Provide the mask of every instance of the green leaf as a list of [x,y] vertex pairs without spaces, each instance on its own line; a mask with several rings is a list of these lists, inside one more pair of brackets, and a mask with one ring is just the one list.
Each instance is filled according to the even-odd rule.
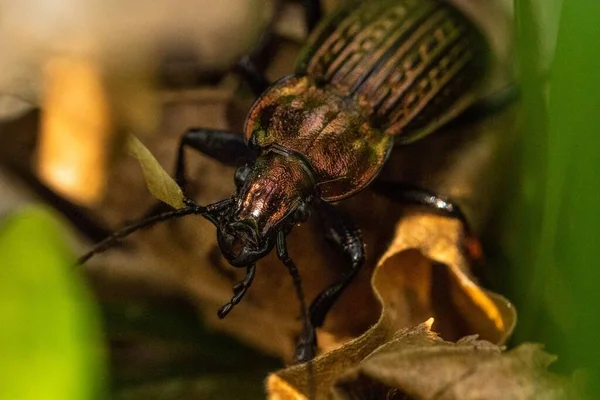
[[157,198],[163,202],[177,209],[185,207],[183,200],[184,197],[181,189],[162,167],[147,148],[133,135],[129,135],[127,142],[127,147],[129,154],[136,158],[142,169],[147,186],[150,192]]
[[[561,8],[556,1],[553,13],[561,12],[555,55],[551,68],[548,82],[541,82],[533,73],[540,45],[549,38],[539,37],[541,30],[535,30],[534,19],[541,17],[534,12],[533,0],[515,1],[517,8],[520,56],[526,124],[521,141],[521,150],[526,156],[520,170],[522,195],[517,196],[520,208],[514,215],[516,229],[512,230],[515,246],[517,277],[515,287],[526,307],[520,307],[522,337],[542,341],[559,354],[562,368],[590,368],[591,382],[598,386],[600,374],[600,351],[596,334],[600,328],[600,314],[597,307],[600,302],[600,279],[598,238],[600,234],[600,193],[598,189],[600,142],[598,131],[600,124],[598,96],[600,92],[600,25],[598,21],[600,3],[595,1],[564,1]],[[543,2],[546,11],[550,5]]]
[[99,397],[103,376],[103,362],[98,313],[74,266],[75,260],[65,243],[62,230],[56,219],[44,209],[33,208],[9,216],[0,225],[0,320],[2,324],[0,331],[0,399],[33,399],[90,399]]
[[597,386],[600,375],[600,354],[596,333],[600,328],[600,314],[597,309],[600,299],[600,271],[598,264],[600,249],[597,242],[600,235],[600,193],[598,189],[600,140],[598,133],[600,122],[598,95],[600,91],[600,25],[598,21],[600,2],[578,2],[566,1],[563,5],[555,58],[550,82],[549,123],[550,128],[549,135],[548,195],[544,210],[545,228],[542,238],[546,258],[540,261],[556,266],[555,284],[564,292],[563,301],[556,301],[555,294],[540,281],[540,288],[548,302],[553,301],[556,319],[564,326],[568,336],[563,339],[573,364],[595,368],[593,381]]

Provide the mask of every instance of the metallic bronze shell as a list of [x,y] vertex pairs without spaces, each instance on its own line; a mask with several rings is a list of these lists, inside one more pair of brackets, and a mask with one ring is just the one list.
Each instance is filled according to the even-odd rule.
[[318,87],[310,77],[292,77],[275,84],[256,101],[247,119],[245,129],[246,139],[255,146],[262,148],[274,146],[296,154],[305,160],[312,169],[319,197],[327,201],[337,201],[352,195],[366,186],[378,173],[386,159],[393,144],[392,137],[370,126],[367,114],[351,99],[343,98],[331,91]]
[[404,143],[413,141],[431,132],[457,115],[472,103],[487,70],[488,52],[485,38],[472,23],[451,5],[441,0],[349,0],[313,32],[297,63],[296,75],[309,75],[321,86],[353,99],[363,108],[371,124]]
[[305,162],[284,152],[272,151],[267,150],[257,159],[253,169],[238,197],[238,202],[235,220],[245,222],[263,237],[267,235],[276,225],[292,212],[311,194],[314,184],[312,180],[311,171],[306,170]]

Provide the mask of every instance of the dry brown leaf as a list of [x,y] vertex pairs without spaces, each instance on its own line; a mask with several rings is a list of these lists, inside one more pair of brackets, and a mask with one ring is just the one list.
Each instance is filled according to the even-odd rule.
[[474,336],[466,337],[455,343],[444,341],[423,324],[416,327],[399,331],[392,340],[379,348],[356,367],[349,370],[335,383],[331,397],[337,400],[362,399],[372,398],[375,393],[385,394],[379,398],[428,400],[523,399],[582,399],[581,393],[571,380],[549,372],[546,367],[557,358],[544,352],[539,344],[524,344],[503,354],[503,349],[488,342],[479,340]]
[[[351,345],[315,361],[317,385],[317,398],[329,398],[337,400],[364,399],[432,400],[509,399],[584,399],[584,386],[574,380],[549,372],[546,368],[557,358],[544,352],[540,344],[525,344],[503,354],[504,349],[486,341],[478,340],[476,336],[468,336],[455,343],[446,341],[430,330],[430,326],[425,323],[415,327],[403,329],[395,333],[388,342],[383,343],[354,366],[348,367],[348,360],[362,356],[366,353],[357,348],[354,353]],[[306,392],[300,391],[287,381],[273,375],[268,382],[271,399],[306,399]],[[330,378],[331,368],[341,370],[347,367],[325,385],[319,378]],[[308,373],[303,365],[294,372],[297,376]],[[375,339],[377,335],[371,335],[371,339]],[[329,369],[323,368],[326,363]]]
[[152,195],[163,202],[177,209],[185,207],[183,201],[184,197],[181,189],[177,184],[162,167],[147,148],[133,135],[128,135],[126,146],[129,154],[135,158],[139,163],[143,172],[147,187]]
[[[411,212],[398,223],[392,244],[379,262],[372,279],[372,286],[383,308],[379,321],[363,335],[347,343],[343,340],[330,342],[328,348],[321,347],[326,353],[314,361],[317,398],[325,398],[334,381],[360,362],[373,351],[393,338],[397,331],[412,326],[434,317],[433,330],[440,333],[445,339],[456,340],[466,335],[476,334],[495,343],[503,343],[510,334],[516,322],[516,312],[508,300],[480,288],[469,275],[470,255],[462,250],[465,239],[461,222],[448,218],[420,212]],[[307,393],[307,375],[306,364],[291,367],[271,376],[268,381],[268,388],[272,398],[286,397],[292,393]]]

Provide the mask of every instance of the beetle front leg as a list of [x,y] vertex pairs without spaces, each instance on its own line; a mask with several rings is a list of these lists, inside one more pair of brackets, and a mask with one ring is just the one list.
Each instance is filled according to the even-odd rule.
[[[175,179],[178,185],[185,191],[186,181],[186,165],[185,148],[189,147],[198,151],[228,166],[241,166],[256,159],[257,152],[246,145],[242,134],[233,132],[211,129],[195,128],[191,128],[182,136],[179,143],[175,169]],[[144,216],[149,217],[165,211],[169,206],[164,203],[159,203],[147,212]]]
[[339,281],[329,286],[319,294],[309,307],[309,314],[312,327],[311,332],[304,332],[297,350],[296,357],[299,362],[305,362],[315,355],[309,351],[316,341],[315,328],[322,326],[327,314],[335,302],[346,288],[354,279],[364,264],[365,256],[364,245],[360,231],[346,214],[329,203],[320,203],[317,207],[325,229],[325,236],[335,249],[343,254],[349,265],[348,269]]
[[297,348],[296,359],[300,362],[308,361],[314,357],[314,352],[316,345],[316,337],[314,331],[314,327],[306,307],[306,303],[299,272],[295,264],[290,257],[289,258],[284,231],[278,231],[276,241],[276,246],[278,258],[283,262],[292,277],[297,296],[301,305],[301,311],[303,322],[303,332]]
[[246,145],[242,134],[222,130],[191,128],[182,137],[178,149],[178,154],[176,163],[175,178],[179,185],[184,188],[186,183],[185,164],[185,148],[190,147],[228,166],[241,166],[255,159],[257,155],[256,151]]
[[245,295],[251,284],[254,278],[256,270],[256,264],[252,264],[247,267],[245,278],[240,282],[234,285],[233,290],[233,296],[230,301],[221,307],[218,311],[218,317],[221,319],[225,318],[233,308],[236,305],[240,302]]

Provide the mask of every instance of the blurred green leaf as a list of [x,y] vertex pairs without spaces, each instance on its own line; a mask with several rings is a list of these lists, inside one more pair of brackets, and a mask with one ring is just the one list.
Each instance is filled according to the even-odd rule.
[[521,329],[525,338],[540,340],[551,345],[560,355],[564,368],[588,367],[597,375],[589,380],[596,383],[600,374],[600,348],[595,335],[600,328],[600,271],[598,264],[600,249],[597,242],[600,235],[600,191],[598,178],[600,174],[600,101],[600,22],[600,2],[564,2],[561,9],[555,57],[550,69],[549,82],[541,82],[534,69],[537,65],[540,43],[548,38],[540,37],[534,20],[540,17],[533,12],[532,0],[524,0],[515,2],[518,23],[519,53],[523,84],[525,115],[525,127],[520,151],[525,155],[522,161],[519,206],[512,217],[516,222],[513,231],[513,254],[518,272],[515,288],[526,307],[521,307]]
[[542,70],[543,42],[549,38],[541,38],[541,24],[536,0],[520,0],[515,2],[517,47],[520,69],[523,106],[523,122],[519,137],[517,152],[518,162],[518,175],[515,179],[513,199],[515,208],[511,212],[511,225],[507,241],[508,252],[515,267],[509,297],[515,300],[521,316],[516,333],[517,342],[528,340],[542,340],[535,328],[541,323],[541,308],[545,307],[540,292],[535,290],[536,280],[545,274],[546,265],[535,264],[540,250],[540,240],[543,222],[543,204],[545,200],[546,189],[548,150],[548,115],[546,89],[547,71]]
[[10,215],[0,225],[0,319],[2,326],[0,330],[0,399],[48,399],[75,400],[99,398],[103,381],[103,360],[98,313],[74,266],[75,260],[68,248],[59,222],[44,209],[32,208]]
[[[600,328],[600,314],[597,309],[600,302],[600,247],[597,242],[600,237],[600,189],[599,185],[600,167],[600,103],[598,99],[600,92],[600,27],[598,20],[600,13],[600,2],[567,2],[563,5],[555,58],[550,81],[549,126],[549,155],[546,204],[544,210],[544,227],[542,239],[543,253],[541,263],[555,265],[556,274],[546,277],[546,282],[540,283],[539,287],[548,301],[553,301],[556,318],[565,328],[567,335],[561,339],[576,366],[594,367],[594,373],[600,376],[600,348],[597,343],[596,333]],[[549,279],[553,279],[562,296],[557,299],[556,292],[545,285]]]

